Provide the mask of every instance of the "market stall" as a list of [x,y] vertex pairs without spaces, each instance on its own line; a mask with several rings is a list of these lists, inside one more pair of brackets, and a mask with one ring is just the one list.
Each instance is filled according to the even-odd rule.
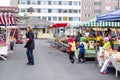
[[[111,38],[109,38],[109,35],[107,36],[110,40],[105,43],[103,47],[102,46],[98,53],[98,61],[99,63],[103,63],[102,66],[101,70],[99,70],[103,73],[106,73],[107,69],[111,62],[116,71],[116,78],[118,75],[118,71],[120,71],[120,54],[119,50],[120,52],[119,47],[120,49],[119,45],[120,46],[119,31],[120,30],[115,30],[119,28],[120,28],[120,9],[116,10],[115,10],[111,12],[105,14],[99,15],[97,17],[97,21],[104,21],[108,23],[108,22],[110,23],[114,23],[110,25],[112,26],[108,26],[110,27],[114,27],[114,30],[110,31],[110,34]],[[114,31],[115,33],[115,34],[113,37],[112,34]],[[113,45],[110,44],[112,41]]]
[[11,36],[11,33],[15,33],[15,29],[14,31],[10,28],[13,28],[13,26],[16,26],[18,20],[16,16],[16,13],[17,7],[0,7],[0,15],[1,13],[0,18],[0,57],[5,60],[7,60],[5,57],[9,54],[11,50],[10,49],[10,38],[13,37],[15,37],[13,36],[15,35]]

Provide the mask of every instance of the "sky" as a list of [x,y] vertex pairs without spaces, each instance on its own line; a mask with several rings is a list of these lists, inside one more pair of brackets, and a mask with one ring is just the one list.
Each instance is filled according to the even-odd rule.
[[9,6],[10,4],[10,0],[0,0],[0,6]]

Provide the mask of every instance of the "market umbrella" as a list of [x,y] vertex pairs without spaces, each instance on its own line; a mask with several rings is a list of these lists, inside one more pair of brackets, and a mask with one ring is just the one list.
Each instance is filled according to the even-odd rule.
[[116,10],[115,10],[105,14],[98,15],[97,17],[97,21],[120,21],[120,9]]

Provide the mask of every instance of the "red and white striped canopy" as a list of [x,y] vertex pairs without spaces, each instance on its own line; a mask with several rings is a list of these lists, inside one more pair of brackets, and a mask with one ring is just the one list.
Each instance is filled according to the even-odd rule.
[[67,23],[55,23],[51,25],[51,28],[54,28],[65,27],[69,24]]
[[3,25],[16,25],[17,23],[17,18],[16,18],[14,13],[10,12],[1,12],[0,15],[0,24]]

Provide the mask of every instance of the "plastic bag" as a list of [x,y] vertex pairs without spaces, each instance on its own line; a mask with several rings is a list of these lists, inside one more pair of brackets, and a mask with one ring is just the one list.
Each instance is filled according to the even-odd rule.
[[79,49],[78,48],[75,52],[75,56],[77,60],[78,59],[79,51]]

